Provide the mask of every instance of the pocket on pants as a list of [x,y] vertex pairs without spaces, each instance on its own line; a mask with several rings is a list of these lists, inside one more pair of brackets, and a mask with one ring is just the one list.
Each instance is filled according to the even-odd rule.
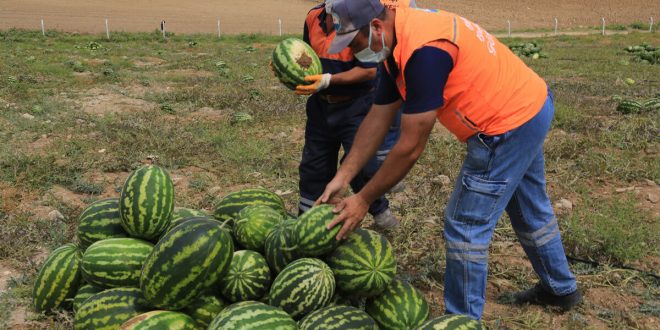
[[460,221],[474,223],[487,223],[493,215],[496,207],[499,200],[506,191],[507,185],[507,181],[490,181],[465,173],[461,179],[460,194],[455,207],[453,218]]

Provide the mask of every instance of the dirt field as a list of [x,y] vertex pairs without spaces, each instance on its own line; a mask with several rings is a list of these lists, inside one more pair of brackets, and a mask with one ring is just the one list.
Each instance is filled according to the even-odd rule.
[[[31,29],[40,29],[40,19],[44,18],[46,28],[68,31],[99,33],[104,31],[104,19],[109,18],[110,29],[116,31],[151,31],[158,28],[160,20],[166,19],[168,30],[177,33],[216,32],[218,18],[221,22],[221,31],[231,34],[260,32],[265,33],[278,33],[278,18],[283,19],[283,33],[301,33],[304,15],[319,0],[251,0],[247,1],[207,0],[184,1],[176,0],[115,0],[111,1],[93,0],[3,0],[0,4],[0,30],[12,27]],[[431,0],[417,0],[419,7],[442,8],[456,12],[479,23],[489,30],[506,30],[506,21],[511,19],[513,30],[545,28],[552,28],[555,16],[559,18],[561,28],[576,28],[599,25],[601,17],[605,17],[608,24],[625,24],[637,21],[648,22],[651,15],[660,21],[660,0],[560,0],[543,2],[530,0],[465,1],[453,0],[443,1]]]

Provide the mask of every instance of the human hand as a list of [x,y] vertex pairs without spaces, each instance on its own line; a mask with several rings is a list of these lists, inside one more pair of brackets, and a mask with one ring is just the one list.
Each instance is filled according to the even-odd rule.
[[329,87],[332,75],[330,73],[326,73],[326,74],[306,76],[304,79],[307,82],[311,82],[311,85],[300,85],[296,86],[295,94],[300,95],[310,95],[316,93]]
[[337,241],[343,239],[352,231],[359,227],[367,212],[369,207],[369,205],[358,193],[345,199],[338,204],[332,212],[339,212],[339,215],[328,224],[327,229],[329,230],[338,224],[343,223],[341,228],[336,237]]

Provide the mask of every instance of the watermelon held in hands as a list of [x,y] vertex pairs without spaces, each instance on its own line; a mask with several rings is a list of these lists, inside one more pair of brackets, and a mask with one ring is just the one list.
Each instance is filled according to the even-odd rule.
[[146,299],[154,306],[162,309],[175,310],[182,309],[194,301],[199,295],[212,286],[226,273],[230,264],[234,251],[233,243],[230,235],[218,221],[205,218],[190,218],[184,225],[178,226],[161,238],[145,261],[140,278],[140,287]]
[[168,173],[157,165],[147,165],[131,173],[124,184],[120,198],[120,210],[122,227],[131,236],[148,240],[155,240],[166,230],[169,225],[174,206],[174,194],[173,183]]
[[128,237],[121,224],[121,216],[119,210],[119,198],[110,198],[97,201],[91,204],[79,215],[77,236],[79,243],[79,247],[83,252],[92,244],[97,241],[110,238]]
[[33,305],[36,311],[48,311],[61,308],[66,300],[74,297],[78,289],[81,278],[81,252],[75,244],[66,244],[54,250],[46,260],[40,270],[35,281],[32,294],[33,296]]
[[337,289],[341,292],[357,296],[370,297],[380,295],[395,278],[397,265],[392,247],[385,237],[372,230],[358,228],[348,235],[347,239],[328,256],[327,263],[333,271],[337,285]]
[[312,48],[302,40],[294,38],[290,38],[284,40],[277,45],[272,54],[272,70],[280,81],[289,89],[294,90],[297,85],[306,85],[310,83],[303,80],[305,76],[322,74],[322,66],[319,58]]
[[341,227],[341,223],[328,230],[327,226],[337,215],[333,212],[334,206],[330,205],[320,205],[312,208],[298,218],[294,232],[294,240],[297,246],[299,256],[303,257],[318,257],[323,256],[333,251],[341,242],[335,239]]
[[210,330],[263,330],[267,329],[271,330],[298,330],[297,323],[287,313],[280,309],[260,302],[252,301],[245,302],[241,302],[231,305],[223,310],[211,323],[207,329]]

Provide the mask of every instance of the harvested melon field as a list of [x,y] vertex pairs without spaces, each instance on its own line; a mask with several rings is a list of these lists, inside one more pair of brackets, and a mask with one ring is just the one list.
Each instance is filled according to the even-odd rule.
[[[316,317],[354,314],[353,323],[366,322],[386,309],[387,303],[405,296],[407,306],[420,320],[442,316],[445,245],[443,238],[443,212],[467,148],[437,124],[424,154],[405,180],[405,190],[389,194],[394,214],[401,220],[401,228],[381,234],[363,229],[337,248],[322,229],[333,214],[327,207],[319,207],[296,220],[298,197],[298,170],[304,138],[306,97],[293,95],[268,70],[272,50],[282,38],[259,34],[227,36],[172,34],[165,39],[158,33],[113,33],[108,41],[101,35],[9,30],[0,32],[0,320],[2,329],[71,329],[100,327],[99,322],[122,322],[100,316],[134,315],[163,308],[182,312],[153,312],[134,322],[182,322],[201,329],[220,312],[210,329],[220,329],[246,313],[295,328],[295,321],[321,306],[335,304],[299,322],[313,330]],[[483,325],[491,329],[660,329],[660,108],[660,67],[652,50],[660,45],[657,33],[630,32],[626,35],[561,36],[536,40],[504,39],[553,88],[557,111],[544,148],[548,186],[571,267],[585,298],[579,307],[566,313],[550,308],[512,305],[510,293],[531,287],[538,280],[506,216],[499,221],[489,252],[489,273]],[[380,280],[361,285],[336,275],[340,269],[360,266],[356,251],[381,257]],[[335,285],[347,288],[357,284],[350,292],[366,295],[383,294],[365,301],[335,294]],[[288,232],[298,248],[295,252],[285,250]],[[374,229],[372,218],[366,218],[363,228]],[[260,205],[238,210],[248,200]],[[204,293],[208,283],[222,288]],[[252,300],[222,309],[232,301]],[[82,277],[68,270],[82,268]],[[249,272],[249,281],[235,276]],[[240,251],[239,245],[261,253]],[[303,297],[297,288],[310,289]]]

